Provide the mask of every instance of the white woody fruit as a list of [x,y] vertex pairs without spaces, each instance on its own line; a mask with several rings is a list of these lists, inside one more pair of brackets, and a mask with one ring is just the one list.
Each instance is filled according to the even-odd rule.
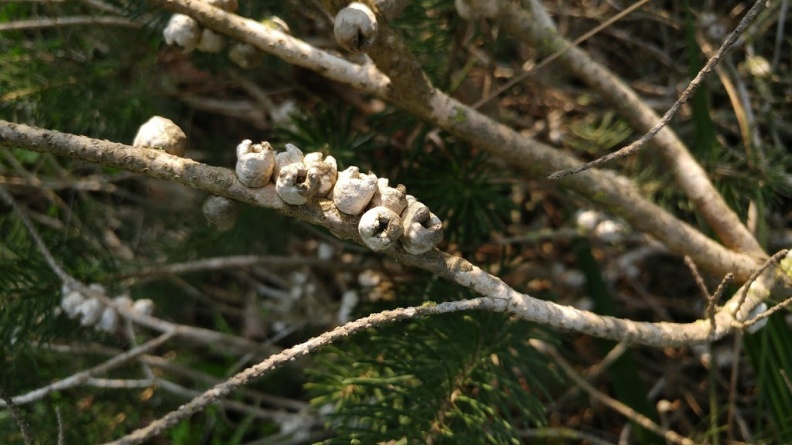
[[109,307],[105,307],[99,320],[95,326],[97,330],[109,333],[114,333],[117,329],[119,320],[119,316],[115,309]]
[[204,204],[203,209],[204,215],[209,223],[217,228],[220,232],[229,230],[233,227],[237,218],[239,210],[237,202],[222,196],[210,196]]
[[60,306],[69,318],[73,319],[79,316],[78,307],[86,300],[78,291],[69,290],[63,295]]
[[77,308],[77,312],[81,319],[80,323],[83,326],[90,326],[95,324],[100,319],[103,308],[102,304],[96,298],[88,298],[81,303]]
[[320,180],[320,184],[316,194],[319,197],[326,197],[333,189],[338,177],[337,160],[332,156],[328,156],[322,159],[323,154],[319,152],[315,152],[305,156],[303,162],[308,168],[314,170],[318,173]]
[[377,35],[378,25],[376,17],[372,10],[367,6],[358,2],[354,2],[339,11],[335,18],[334,29],[334,34],[338,43],[345,49],[351,52],[358,52],[363,51],[372,45]]
[[132,302],[131,298],[127,295],[122,295],[115,297],[113,300],[116,305],[125,308],[131,308],[133,302]]
[[418,201],[412,196],[407,195],[408,205],[402,215],[402,221],[404,233],[401,239],[401,244],[405,251],[411,254],[416,255],[422,254],[432,249],[436,245],[442,241],[443,237],[442,223],[436,215],[430,212],[428,208],[422,203]]
[[269,143],[265,142],[258,144],[254,144],[249,140],[245,140],[237,146],[237,154],[238,158],[236,166],[236,174],[239,179],[245,186],[253,188],[260,188],[267,184],[270,180],[275,164],[275,155],[273,150]]
[[316,195],[320,185],[320,176],[318,170],[309,168],[301,162],[290,164],[281,168],[276,183],[276,192],[284,202],[293,205],[303,205],[311,198]]
[[364,244],[374,251],[382,251],[387,249],[393,245],[401,237],[403,232],[402,221],[398,214],[389,208],[382,206],[377,206],[365,212],[361,218],[358,227],[359,233]]
[[284,152],[280,152],[275,155],[275,165],[273,173],[274,177],[278,177],[281,169],[287,165],[300,162],[303,162],[304,157],[303,153],[299,148],[292,144],[286,144]]
[[377,184],[377,189],[371,200],[370,207],[385,206],[400,215],[407,206],[406,189],[401,183],[395,187],[390,187],[388,178],[379,178]]
[[219,53],[225,46],[225,38],[221,35],[209,29],[203,29],[202,33],[196,48],[197,50],[208,53]]
[[154,308],[154,302],[149,299],[141,299],[134,301],[132,306],[132,310],[142,315],[150,316],[153,312]]
[[164,41],[169,45],[175,45],[179,47],[186,53],[192,52],[197,46],[201,38],[202,31],[199,23],[194,19],[188,16],[181,14],[174,14],[171,18],[163,32]]
[[352,166],[339,173],[338,179],[333,190],[333,201],[340,212],[351,215],[360,215],[368,205],[377,189],[377,177],[373,174],[361,174],[358,167]]
[[185,153],[187,145],[187,137],[183,130],[171,120],[160,116],[153,116],[139,128],[133,143],[134,147],[146,147],[164,150],[168,153],[177,156],[183,157]]
[[243,69],[251,69],[257,67],[263,63],[264,54],[253,46],[246,43],[236,43],[231,46],[228,54],[231,61]]

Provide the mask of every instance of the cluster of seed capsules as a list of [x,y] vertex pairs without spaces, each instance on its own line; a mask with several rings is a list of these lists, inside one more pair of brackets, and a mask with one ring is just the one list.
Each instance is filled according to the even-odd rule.
[[[82,326],[93,326],[97,331],[111,333],[117,332],[121,317],[115,308],[105,305],[99,300],[91,296],[85,295],[68,285],[64,284],[61,291],[61,300],[60,307],[67,316],[72,319],[79,319]],[[140,299],[134,301],[124,294],[113,299],[115,304],[123,306],[132,311],[144,315],[152,315],[154,308],[154,302],[149,299]],[[106,294],[105,288],[99,284],[94,283],[89,285],[89,289],[102,294]]]
[[276,153],[267,141],[256,144],[249,140],[245,140],[237,146],[236,174],[241,183],[250,188],[261,188],[273,181],[278,195],[285,203],[292,205],[302,205],[314,198],[324,198],[332,201],[339,212],[349,215],[360,216],[358,230],[364,244],[375,251],[384,251],[399,242],[406,252],[416,255],[425,253],[435,247],[443,238],[442,222],[428,207],[407,193],[404,185],[390,186],[387,178],[378,178],[373,173],[363,174],[358,167],[352,166],[339,172],[335,158],[318,152],[305,154],[293,144],[287,144],[284,152]]
[[[287,204],[299,206],[314,198],[324,198],[332,201],[340,213],[361,217],[357,228],[364,244],[375,251],[384,251],[399,242],[405,251],[415,256],[433,249],[443,238],[442,222],[428,207],[407,193],[403,185],[391,187],[387,178],[378,178],[373,174],[361,173],[358,167],[353,166],[339,172],[335,158],[318,152],[305,154],[293,144],[287,144],[284,152],[276,153],[268,142],[254,143],[250,140],[245,140],[236,147],[237,160],[235,172],[240,182],[248,188],[261,188],[273,182],[278,196]],[[185,156],[186,137],[181,129],[169,119],[156,116],[141,126],[135,139],[133,146],[157,148],[177,156]],[[204,205],[203,211],[208,221],[220,230],[227,230],[233,227],[238,210],[236,202],[221,196],[211,196]]]

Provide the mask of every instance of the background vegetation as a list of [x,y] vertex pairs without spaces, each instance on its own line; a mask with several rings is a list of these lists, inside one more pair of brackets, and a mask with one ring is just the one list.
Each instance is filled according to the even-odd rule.
[[[335,156],[341,166],[357,165],[404,185],[445,221],[444,251],[457,252],[530,295],[636,320],[690,321],[701,317],[706,303],[682,260],[659,249],[617,217],[599,213],[591,232],[580,230],[581,214],[591,218],[589,202],[548,182],[524,180],[500,160],[378,100],[267,55],[254,69],[241,70],[223,54],[184,53],[163,44],[161,32],[170,14],[133,1],[3,2],[0,8],[0,118],[46,128],[130,144],[139,125],[155,114],[171,118],[189,134],[188,157],[213,165],[233,166],[236,144],[243,139],[267,140],[280,150],[285,142]],[[328,443],[517,443],[611,442],[660,443],[662,439],[635,426],[577,389],[550,359],[527,343],[533,337],[551,343],[600,390],[696,442],[792,443],[792,350],[788,312],[781,312],[758,334],[726,339],[708,348],[630,348],[615,360],[605,359],[615,344],[534,326],[498,315],[471,313],[417,320],[361,334],[256,382],[231,399],[249,410],[225,404],[191,417],[156,442],[177,444]],[[280,348],[292,346],[356,316],[395,307],[470,297],[469,291],[405,267],[315,228],[259,208],[244,208],[233,231],[218,233],[201,216],[202,195],[184,187],[48,155],[4,149],[0,154],[0,183],[27,209],[52,252],[82,282],[103,284],[111,294],[153,299],[158,318],[239,336]],[[744,218],[768,252],[790,245],[790,106],[792,86],[787,1],[773,3],[673,124],[730,204]],[[0,207],[0,387],[9,395],[21,394],[90,367],[153,336],[151,332],[101,334],[58,313],[62,287],[9,207]],[[263,357],[185,341],[156,350],[166,364],[128,365],[98,379],[20,407],[39,443],[55,443],[60,423],[67,443],[94,443],[114,439],[175,408],[206,387]],[[715,48],[748,7],[743,2],[669,1],[649,4],[580,45],[614,71],[662,114]],[[450,0],[412,1],[394,22],[434,84],[472,105],[540,59],[532,48],[502,31],[495,22],[461,20]],[[594,92],[551,63],[481,107],[486,114],[540,140],[590,160],[639,136]],[[320,48],[335,48],[331,20],[318,2],[241,2],[239,14],[251,18],[281,17],[292,34]],[[642,193],[693,224],[699,224],[695,211],[650,149],[610,167],[638,180]],[[619,12],[617,2],[544,1],[563,34],[572,40]],[[222,267],[181,274],[157,272],[177,263],[234,255],[261,255],[290,259],[239,267]],[[52,17],[121,16],[129,23],[32,26],[14,30],[10,25]],[[0,443],[24,443],[9,410],[0,410]],[[151,373],[172,384],[112,389],[109,379],[133,381]],[[340,313],[356,296],[351,316]]]

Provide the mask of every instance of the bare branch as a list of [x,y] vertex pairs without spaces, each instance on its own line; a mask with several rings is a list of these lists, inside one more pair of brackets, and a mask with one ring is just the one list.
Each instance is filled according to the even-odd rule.
[[716,306],[725,291],[727,286],[733,282],[734,278],[733,274],[729,273],[724,276],[714,293],[707,298],[707,306],[705,313],[711,325],[711,329],[713,329],[715,325]]
[[237,269],[259,265],[277,266],[285,268],[299,266],[322,267],[336,269],[359,269],[359,267],[350,264],[316,258],[256,255],[240,255],[234,256],[208,258],[187,262],[154,267],[148,267],[122,273],[112,276],[113,279],[121,279],[134,277],[148,278],[175,275],[200,271],[227,269]]
[[[751,284],[756,281],[761,274],[769,267],[775,265],[785,257],[786,257],[789,252],[787,249],[783,249],[775,254],[766,261],[762,266],[752,273],[747,282],[747,286],[743,288],[739,298],[733,310],[735,312],[743,310],[743,305],[747,299]],[[753,307],[749,308],[753,310]],[[750,310],[746,311],[750,313]]]
[[[24,404],[39,400],[53,392],[84,384],[92,377],[101,374],[125,364],[139,356],[147,353],[155,349],[174,337],[176,331],[169,331],[147,342],[124,353],[114,357],[101,364],[86,370],[76,373],[71,376],[25,394],[13,397],[12,401],[17,404]],[[3,402],[0,406],[7,406],[7,402]]]
[[[342,214],[328,199],[316,198],[301,207],[284,204],[277,195],[272,184],[256,189],[246,187],[239,182],[232,171],[173,156],[160,150],[141,148],[60,133],[0,122],[0,144],[54,153],[178,182],[239,201],[271,209],[327,228],[340,237],[362,242],[357,229],[359,217]],[[412,255],[397,246],[384,252],[402,263],[429,271],[443,278],[469,288],[488,298],[479,299],[477,308],[501,312],[509,312],[521,318],[559,328],[612,339],[657,346],[684,345],[706,342],[732,332],[734,320],[744,320],[748,313],[723,310],[715,316],[716,326],[710,338],[710,324],[643,323],[603,316],[542,300],[517,292],[498,278],[485,272],[464,259],[435,250],[419,255]],[[768,296],[774,283],[772,276],[761,275],[751,286],[749,303],[744,306],[752,309]],[[137,323],[164,331],[186,328],[118,307],[119,313]],[[191,336],[196,335],[205,340],[211,336],[228,341],[240,341],[237,337],[226,338],[212,331],[189,328]],[[78,283],[74,287],[86,295],[94,296],[110,306],[116,307],[108,298]],[[40,250],[48,252],[42,242]],[[66,274],[63,278],[68,284],[70,279]],[[56,260],[50,259],[58,268]]]
[[36,29],[57,27],[91,25],[118,26],[134,28],[140,28],[139,24],[124,17],[96,16],[76,16],[74,17],[62,17],[15,21],[10,23],[0,24],[0,32],[7,31],[15,31]]

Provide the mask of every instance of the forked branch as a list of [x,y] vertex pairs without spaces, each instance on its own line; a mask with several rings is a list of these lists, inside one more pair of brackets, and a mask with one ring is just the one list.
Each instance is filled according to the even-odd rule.
[[[530,178],[543,179],[551,172],[581,165],[576,158],[522,135],[505,125],[500,124],[432,87],[397,35],[384,22],[379,24],[379,35],[368,53],[377,64],[356,65],[325,51],[317,49],[291,36],[268,28],[261,24],[215,8],[203,2],[192,2],[185,0],[149,0],[154,4],[174,12],[191,16],[204,26],[281,58],[289,63],[313,70],[333,80],[347,84],[380,97],[451,133],[503,159]],[[732,271],[738,281],[744,282],[759,263],[753,257],[736,253],[719,244],[641,196],[630,180],[610,172],[592,170],[564,179],[561,184],[613,213],[623,216],[636,229],[651,235],[663,243],[670,250],[680,255],[689,255],[702,269],[722,275]]]

